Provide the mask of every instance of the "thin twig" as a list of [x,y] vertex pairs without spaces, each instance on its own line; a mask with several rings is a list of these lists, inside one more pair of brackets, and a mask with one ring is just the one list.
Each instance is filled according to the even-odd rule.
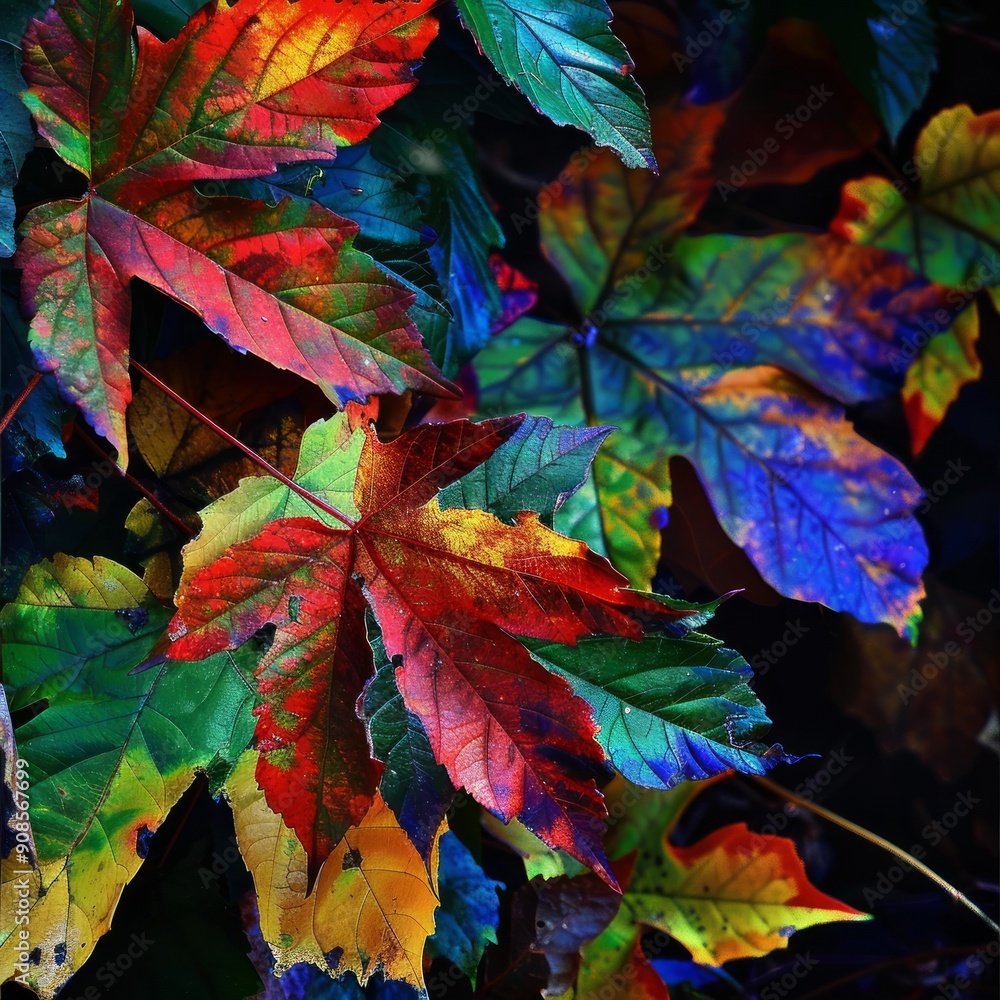
[[131,474],[121,469],[104,450],[76,425],[73,426],[77,436],[94,452],[114,467],[119,476],[123,478],[144,497],[168,520],[190,538],[196,532],[180,516],[175,513],[149,489]]
[[349,528],[354,528],[353,522],[343,514],[283,473],[252,449],[212,420],[155,375],[138,362],[132,359],[131,366],[193,416],[230,444],[238,449],[259,466],[290,489],[321,510]]
[[1000,935],[1000,926],[976,904],[958,889],[912,855],[896,845],[863,827],[816,803],[799,796],[769,779],[756,775],[746,775],[752,780],[776,794],[785,798],[872,843],[903,861],[909,866],[920,872],[946,892],[954,900],[967,908],[996,933]]
[[45,373],[35,371],[31,378],[0,420],[0,435],[5,431],[14,416],[42,379]]

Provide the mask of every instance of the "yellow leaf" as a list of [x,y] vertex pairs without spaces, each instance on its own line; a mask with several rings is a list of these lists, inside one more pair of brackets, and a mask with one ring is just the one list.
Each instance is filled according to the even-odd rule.
[[[430,861],[430,874],[413,844],[379,793],[360,825],[350,828],[323,864],[311,892],[307,892],[307,856],[293,831],[269,808],[255,778],[257,752],[244,754],[226,785],[234,813],[238,844],[255,881],[262,934],[275,956],[278,975],[295,963],[309,962],[337,977],[353,971],[362,985],[379,969],[387,979],[403,980],[423,991],[423,952],[426,939],[434,932],[434,913],[439,903],[437,882],[438,844],[446,824],[436,834]],[[332,966],[326,957],[336,954],[338,963]]]
[[866,920],[867,915],[819,891],[810,883],[791,839],[753,833],[742,822],[721,828],[690,847],[676,848],[664,839],[659,846],[643,845],[622,904],[630,910],[636,923],[662,929],[685,946],[698,964],[717,965],[739,958],[756,957],[786,946],[793,932],[818,924],[846,920]]

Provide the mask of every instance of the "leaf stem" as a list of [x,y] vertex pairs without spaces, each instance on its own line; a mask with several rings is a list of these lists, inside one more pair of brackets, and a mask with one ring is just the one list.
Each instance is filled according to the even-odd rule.
[[4,432],[14,416],[33,391],[41,381],[45,373],[36,371],[23,389],[14,400],[0,421],[0,435]]
[[87,446],[92,451],[113,466],[118,474],[143,496],[168,520],[176,527],[189,537],[195,534],[194,529],[172,510],[148,488],[128,472],[121,469],[101,447],[88,436],[78,425],[74,424],[73,429],[76,434]]
[[212,420],[141,364],[133,359],[129,362],[133,368],[198,420],[234,447],[241,451],[257,465],[301,497],[349,528],[353,528],[354,524],[349,518],[283,473],[252,449]]
[[941,888],[957,902],[964,906],[996,933],[1000,935],[1000,926],[966,895],[911,854],[889,841],[830,810],[802,797],[774,782],[764,777],[756,775],[746,775],[752,780],[775,794],[785,798],[872,843],[903,861],[909,866],[916,869]]

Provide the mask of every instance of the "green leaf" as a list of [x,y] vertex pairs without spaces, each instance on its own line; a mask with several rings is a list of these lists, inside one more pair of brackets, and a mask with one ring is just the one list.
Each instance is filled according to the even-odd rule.
[[133,7],[139,22],[148,27],[163,39],[172,38],[178,34],[194,13],[206,4],[206,0],[134,0]]
[[615,149],[629,167],[657,168],[651,145],[649,116],[641,89],[631,75],[633,67],[624,46],[610,31],[611,12],[604,0],[575,0],[555,6],[542,0],[456,0],[464,22],[501,75],[520,89],[538,110],[560,125],[573,125],[589,133],[601,145]]
[[487,461],[456,482],[446,487],[439,495],[439,504],[444,509],[454,507],[477,508],[489,511],[511,524],[519,511],[536,511],[545,525],[551,526],[555,511],[583,485],[589,474],[590,466],[601,443],[613,428],[591,427],[579,428],[556,426],[546,417],[529,417],[523,422],[513,436],[500,446]]
[[[234,653],[219,654],[199,664],[170,663],[136,673],[130,671],[148,656],[169,615],[130,571],[106,559],[88,560],[59,555],[30,569],[19,595],[2,612],[5,675],[13,706],[23,707],[44,697],[48,704],[17,731],[19,752],[28,763],[33,828],[40,867],[28,876],[30,912],[40,959],[28,975],[30,986],[51,993],[92,953],[98,937],[107,930],[120,894],[141,866],[150,838],[200,770],[219,782],[250,741],[253,729],[252,643]],[[0,928],[0,968],[5,968],[13,953],[12,923]]]
[[575,692],[592,706],[599,729],[597,739],[618,771],[633,784],[660,789],[672,788],[679,780],[699,780],[729,769],[762,775],[778,763],[798,760],[782,753],[780,746],[769,748],[757,741],[770,724],[763,706],[749,686],[752,670],[741,656],[710,637],[690,632],[685,638],[649,637],[640,642],[600,637],[581,639],[575,647],[527,642],[531,654],[546,667],[569,680]]

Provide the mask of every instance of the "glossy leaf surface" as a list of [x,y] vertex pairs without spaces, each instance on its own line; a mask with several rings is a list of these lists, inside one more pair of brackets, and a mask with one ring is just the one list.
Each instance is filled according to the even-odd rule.
[[26,875],[5,859],[3,897],[5,919],[0,938],[0,980],[14,975],[18,886],[28,884],[29,916],[41,960],[27,973],[30,984],[49,998],[92,953],[99,937],[107,931],[121,893],[143,863],[150,837],[201,770],[221,779],[252,737],[252,696],[244,676],[252,669],[252,649],[213,656],[200,665],[167,664],[136,674],[130,672],[149,651],[169,617],[135,575],[106,559],[90,561],[60,556],[31,568],[17,599],[3,611],[5,685],[15,709],[46,699],[43,710],[19,728],[19,752],[28,763],[31,786],[30,808],[39,866]]
[[643,94],[631,74],[632,66],[627,53],[608,25],[612,15],[604,0],[573,0],[556,11],[537,0],[457,0],[461,16],[482,50],[505,79],[519,88],[539,110],[558,124],[572,124],[591,134],[598,143],[613,148],[629,166],[656,168],[650,145],[648,115]]

